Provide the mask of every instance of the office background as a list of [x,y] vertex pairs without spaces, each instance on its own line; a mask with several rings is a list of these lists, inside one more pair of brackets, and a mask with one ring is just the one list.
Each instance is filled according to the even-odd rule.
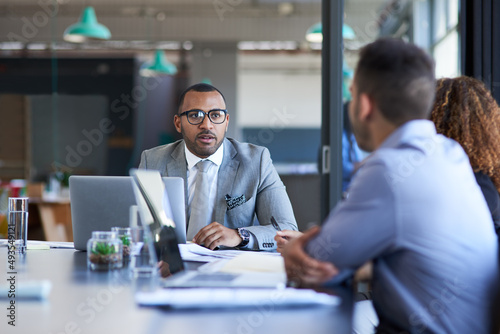
[[[325,65],[322,61],[322,43],[306,41],[306,33],[315,24],[321,21],[326,9],[342,11],[328,17],[335,23],[340,17],[353,33],[336,30],[337,36],[343,36],[343,48],[335,47],[343,56],[343,82],[348,84],[360,48],[380,36],[397,36],[424,47],[435,58],[437,76],[473,75],[486,81],[498,99],[499,70],[493,60],[499,51],[498,28],[499,5],[492,1],[450,0],[349,0],[342,1],[310,0],[279,1],[275,0],[119,0],[84,1],[80,0],[0,0],[0,109],[2,120],[0,147],[0,179],[4,182],[14,178],[46,182],[55,171],[73,174],[127,175],[129,168],[137,166],[141,150],[179,139],[172,123],[179,93],[190,84],[208,80],[225,93],[231,118],[228,136],[268,147],[289,192],[301,228],[321,221],[319,205],[326,200],[320,194],[322,169],[318,167],[324,142],[324,92]],[[109,40],[76,44],[63,41],[64,30],[77,21],[86,6],[94,7],[99,22],[108,27],[112,35]],[[140,70],[153,59],[156,50],[160,50],[177,69],[175,76],[141,77]],[[338,162],[341,154],[334,144],[328,160]],[[337,108],[327,108],[331,115],[341,113]],[[333,42],[334,36],[324,31],[324,37]],[[337,179],[331,191],[338,193]]]

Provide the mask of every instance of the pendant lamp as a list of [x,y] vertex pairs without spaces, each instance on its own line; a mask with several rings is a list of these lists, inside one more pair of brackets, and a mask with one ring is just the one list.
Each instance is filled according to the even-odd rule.
[[163,51],[156,49],[154,62],[151,64],[146,64],[140,71],[141,76],[146,76],[146,77],[150,76],[161,75],[174,75],[178,72],[176,66],[167,60]]
[[81,43],[87,40],[92,39],[97,39],[106,40],[111,38],[111,34],[108,28],[102,24],[98,23],[94,8],[90,6],[84,9],[80,18],[78,22],[68,27],[64,32],[64,40],[71,42],[77,43]]
[[[308,42],[315,43],[321,43],[323,39],[322,30],[322,23],[320,22],[313,25],[307,30],[306,35],[306,39]],[[349,26],[347,24],[343,24],[342,31],[342,33],[343,39],[350,40],[352,40],[356,38],[356,36],[353,29]]]

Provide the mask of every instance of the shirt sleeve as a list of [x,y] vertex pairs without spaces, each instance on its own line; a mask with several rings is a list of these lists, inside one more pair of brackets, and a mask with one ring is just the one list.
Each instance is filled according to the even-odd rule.
[[306,249],[309,255],[319,260],[333,262],[340,270],[354,270],[370,260],[390,249],[395,244],[396,228],[396,208],[394,193],[391,187],[387,169],[382,161],[371,161],[364,164],[357,173],[351,185],[347,198],[332,211],[325,222],[319,235],[308,243]]

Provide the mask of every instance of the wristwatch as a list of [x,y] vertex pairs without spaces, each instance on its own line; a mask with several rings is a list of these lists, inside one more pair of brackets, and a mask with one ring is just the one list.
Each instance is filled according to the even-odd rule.
[[239,235],[242,239],[242,242],[236,247],[243,247],[247,245],[249,243],[250,239],[250,232],[247,230],[243,228],[237,228],[237,231]]

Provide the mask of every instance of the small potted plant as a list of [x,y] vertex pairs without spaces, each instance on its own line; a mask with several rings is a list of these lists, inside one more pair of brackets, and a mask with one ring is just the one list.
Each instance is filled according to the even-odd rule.
[[105,232],[97,231],[92,233],[92,238],[87,242],[88,260],[88,265],[91,270],[108,270],[122,267],[123,253],[122,255],[123,243],[117,236],[116,232]]
[[131,253],[130,246],[130,236],[126,235],[120,236],[123,246],[123,254],[124,260],[130,257],[130,251]]
[[116,232],[118,237],[122,242],[123,246],[123,261],[126,262],[130,260],[131,248],[131,229],[128,227],[112,227],[111,230],[112,232]]

